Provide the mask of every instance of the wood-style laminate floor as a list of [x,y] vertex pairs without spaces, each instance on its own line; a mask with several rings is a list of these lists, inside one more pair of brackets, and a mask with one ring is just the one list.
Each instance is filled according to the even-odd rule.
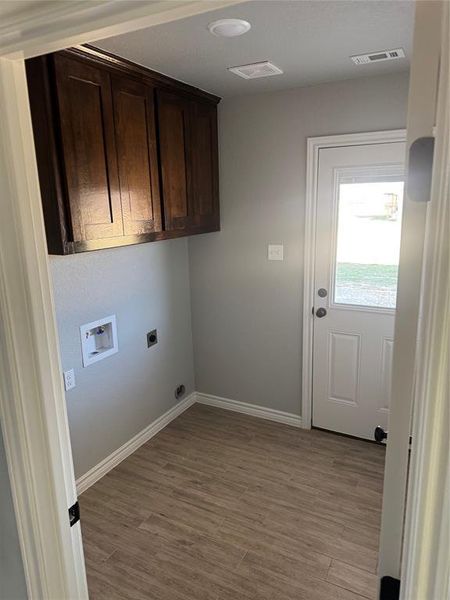
[[83,536],[91,600],[137,599],[177,600],[358,600],[375,598],[377,557],[385,448],[317,430],[307,431],[201,405],[194,405],[80,497]]

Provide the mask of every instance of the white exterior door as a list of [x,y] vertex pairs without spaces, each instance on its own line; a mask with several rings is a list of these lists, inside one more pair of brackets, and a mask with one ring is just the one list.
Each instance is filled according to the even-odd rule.
[[320,149],[319,156],[315,262],[313,385],[313,426],[372,440],[374,429],[378,424],[387,429],[390,399],[392,359],[403,193],[405,143],[393,142]]

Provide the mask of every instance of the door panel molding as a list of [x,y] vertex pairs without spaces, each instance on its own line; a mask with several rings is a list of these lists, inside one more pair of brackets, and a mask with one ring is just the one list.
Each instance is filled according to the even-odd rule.
[[[303,305],[303,346],[302,369],[302,427],[310,430],[312,421],[312,379],[313,357],[313,327],[314,319],[312,313],[314,302],[315,249],[316,239],[315,227],[317,212],[317,201],[319,154],[321,149],[348,146],[355,146],[399,142],[404,142],[406,138],[406,130],[402,129],[375,132],[366,132],[354,134],[343,134],[308,138],[307,145],[306,196],[304,242],[304,282]],[[366,307],[357,307],[361,310],[371,310]],[[339,308],[345,309],[345,305]]]
[[380,377],[380,386],[383,393],[379,397],[387,399],[387,406],[379,406],[379,411],[389,411],[391,399],[392,364],[393,354],[394,339],[389,337],[383,337],[382,342],[382,354],[381,363],[382,367]]
[[[330,331],[328,334],[328,342],[329,364],[328,401],[357,406],[359,395],[359,381],[361,357],[361,334],[337,331]],[[349,378],[350,384],[345,392],[343,390],[345,384],[342,380]],[[335,365],[339,356],[345,359],[344,364]]]

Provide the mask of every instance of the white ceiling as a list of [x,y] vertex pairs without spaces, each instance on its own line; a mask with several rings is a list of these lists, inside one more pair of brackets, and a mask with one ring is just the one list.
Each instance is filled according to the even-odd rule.
[[[216,94],[223,97],[242,94],[293,88],[331,81],[403,71],[408,69],[411,52],[414,15],[414,3],[410,0],[255,0],[241,4],[95,42],[96,46]],[[230,67],[269,59],[284,71],[283,75],[253,80],[244,80],[226,70]],[[224,39],[211,35],[207,29],[208,23],[217,19],[230,17],[247,19],[252,25],[250,32],[240,37]],[[403,47],[408,58],[356,67],[349,59],[349,55]]]

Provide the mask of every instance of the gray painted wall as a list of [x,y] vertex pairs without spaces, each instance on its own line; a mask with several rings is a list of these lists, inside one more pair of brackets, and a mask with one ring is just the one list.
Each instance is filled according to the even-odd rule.
[[[203,392],[297,414],[301,414],[301,368],[303,239],[305,192],[306,138],[312,136],[401,128],[406,124],[408,80],[407,73],[327,84],[288,91],[225,99],[220,105],[220,157],[221,233],[189,238],[196,391]],[[284,243],[285,262],[268,262],[267,257],[268,242]]]
[[8,472],[1,428],[0,429],[0,598],[3,600],[25,600],[27,597],[26,585],[14,511],[10,487],[10,482]]
[[[75,369],[76,387],[66,393],[67,405],[76,476],[81,476],[175,404],[174,389],[182,382],[186,387],[186,395],[194,390],[193,358],[187,240],[181,239],[62,257],[50,257],[56,307],[63,370]],[[117,320],[119,348],[118,353],[86,368],[82,367],[79,326],[115,313]],[[155,346],[147,349],[146,332],[158,328],[159,343]]]
[[[195,390],[300,414],[302,277],[306,136],[404,127],[406,114],[407,74],[350,81],[288,91],[229,99],[220,104],[221,232],[195,237],[62,257],[50,257],[60,341],[63,370],[74,368],[77,386],[66,394],[76,476],[81,476],[175,404],[174,388],[183,382],[187,394],[194,390],[194,363],[195,359]],[[78,326],[111,314],[117,315],[119,353],[83,369]],[[282,242],[285,247],[285,262],[267,262],[268,242]],[[160,343],[149,350],[146,346],[146,332],[157,327]]]

